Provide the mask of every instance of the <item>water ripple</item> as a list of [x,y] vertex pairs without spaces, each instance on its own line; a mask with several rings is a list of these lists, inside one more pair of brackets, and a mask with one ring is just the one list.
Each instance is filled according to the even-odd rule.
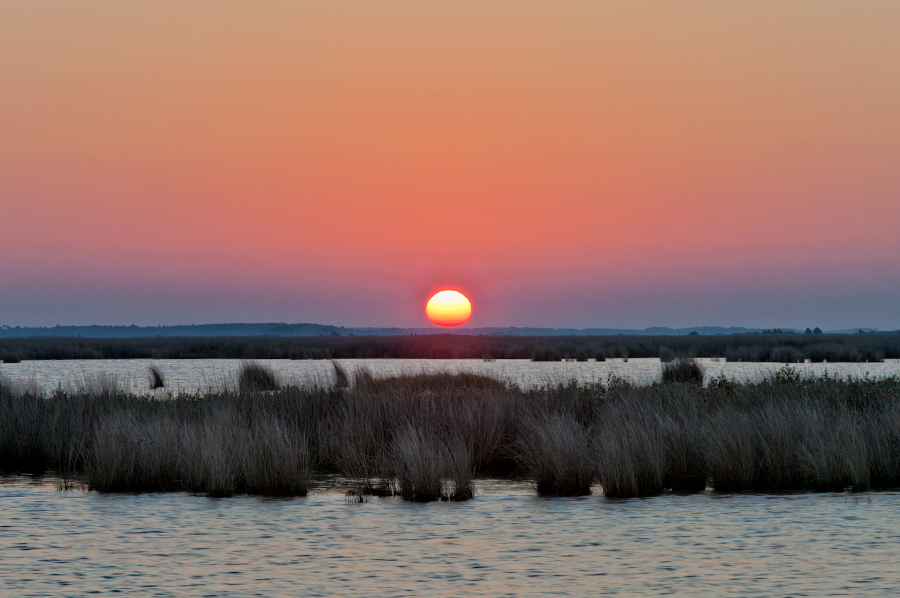
[[376,499],[369,503],[348,505],[339,491],[323,491],[295,500],[266,500],[248,497],[213,499],[182,494],[107,495],[57,491],[54,485],[21,478],[0,483],[0,500],[4,506],[0,536],[0,596],[82,596],[90,593],[144,596],[376,596],[441,595],[502,596],[665,595],[715,596],[832,595],[876,596],[892,594],[900,580],[900,494],[717,495],[713,493],[614,501],[595,496],[567,499],[543,499],[504,482],[479,482],[477,500],[464,503],[409,504],[396,499]]

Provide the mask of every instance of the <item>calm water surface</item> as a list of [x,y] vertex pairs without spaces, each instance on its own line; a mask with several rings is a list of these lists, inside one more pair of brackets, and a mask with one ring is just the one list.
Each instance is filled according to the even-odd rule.
[[348,505],[337,490],[320,490],[303,499],[273,500],[244,497],[216,499],[180,494],[108,495],[80,491],[58,492],[52,482],[6,477],[0,484],[0,596],[82,596],[92,593],[137,596],[553,596],[609,595],[614,596],[879,596],[896,595],[900,576],[900,494],[717,495],[712,493],[618,501],[592,496],[575,499],[540,499],[525,486],[502,482],[481,481],[477,499],[464,503],[409,504],[396,499],[376,499],[366,504]]
[[[235,374],[242,364],[240,360],[218,359],[167,360],[131,359],[127,360],[84,360],[28,361],[17,364],[0,364],[0,374],[23,381],[32,381],[49,393],[60,384],[67,385],[103,374],[113,374],[122,386],[134,392],[148,393],[148,366],[157,365],[165,376],[169,390],[205,391],[234,384]],[[363,367],[380,376],[394,374],[427,371],[465,371],[489,373],[512,381],[523,386],[533,386],[571,380],[582,382],[605,382],[611,375],[639,384],[647,384],[659,380],[661,368],[659,360],[655,358],[588,362],[533,362],[529,360],[499,360],[492,362],[477,360],[371,359],[337,360],[349,373]],[[331,384],[333,373],[331,362],[324,360],[259,360],[270,366],[282,379],[303,384]],[[900,375],[900,361],[884,363],[833,363],[789,364],[804,374],[851,376],[885,376]],[[786,364],[771,363],[729,362],[701,359],[707,378],[721,375],[740,380],[756,380],[781,368]]]

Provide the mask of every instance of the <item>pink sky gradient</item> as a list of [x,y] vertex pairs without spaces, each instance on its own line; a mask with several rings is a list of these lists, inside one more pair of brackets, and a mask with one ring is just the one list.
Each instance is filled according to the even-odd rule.
[[457,288],[469,296],[475,309],[467,326],[625,327],[714,325],[900,328],[900,2],[453,2],[440,7],[421,2],[57,2],[34,0],[0,5],[0,325],[161,324],[255,321],[316,322],[350,326],[426,326],[423,304],[436,289]]

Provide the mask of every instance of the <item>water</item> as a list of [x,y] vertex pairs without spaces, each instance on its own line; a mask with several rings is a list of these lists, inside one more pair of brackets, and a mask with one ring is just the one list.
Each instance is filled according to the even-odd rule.
[[[113,374],[122,386],[134,392],[148,393],[148,366],[157,365],[166,378],[168,390],[202,391],[234,385],[235,374],[242,364],[241,360],[223,359],[154,360],[149,359],[124,360],[80,360],[34,361],[0,365],[0,374],[24,381],[32,380],[48,393],[61,384],[65,385],[102,374]],[[611,375],[638,384],[647,384],[660,379],[661,364],[657,358],[587,362],[533,362],[529,360],[499,360],[492,362],[477,360],[367,359],[337,360],[350,372],[365,367],[378,376],[425,371],[464,371],[488,373],[510,380],[525,387],[574,380],[581,382],[605,382]],[[302,384],[331,384],[333,375],[332,362],[323,360],[260,360],[284,379]],[[827,363],[789,364],[793,368],[808,375],[869,376],[880,377],[900,375],[900,360],[884,363]],[[786,364],[773,363],[730,362],[700,359],[707,378],[720,375],[739,380],[757,380],[781,368]]]
[[900,581],[900,493],[767,495],[710,493],[616,501],[597,496],[568,499],[543,499],[521,483],[479,481],[477,499],[464,503],[409,504],[392,497],[350,506],[338,490],[323,489],[299,499],[277,500],[242,497],[214,499],[183,494],[107,495],[79,491],[59,492],[52,482],[8,477],[0,483],[0,596],[83,596],[91,593],[142,596],[507,596],[641,596],[660,595],[705,596],[893,596]]

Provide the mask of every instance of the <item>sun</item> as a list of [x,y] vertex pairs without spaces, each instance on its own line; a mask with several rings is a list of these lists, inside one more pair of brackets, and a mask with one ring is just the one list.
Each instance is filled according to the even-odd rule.
[[461,293],[454,290],[443,290],[430,297],[426,307],[426,315],[433,324],[450,327],[460,325],[469,320],[472,312],[471,302]]

